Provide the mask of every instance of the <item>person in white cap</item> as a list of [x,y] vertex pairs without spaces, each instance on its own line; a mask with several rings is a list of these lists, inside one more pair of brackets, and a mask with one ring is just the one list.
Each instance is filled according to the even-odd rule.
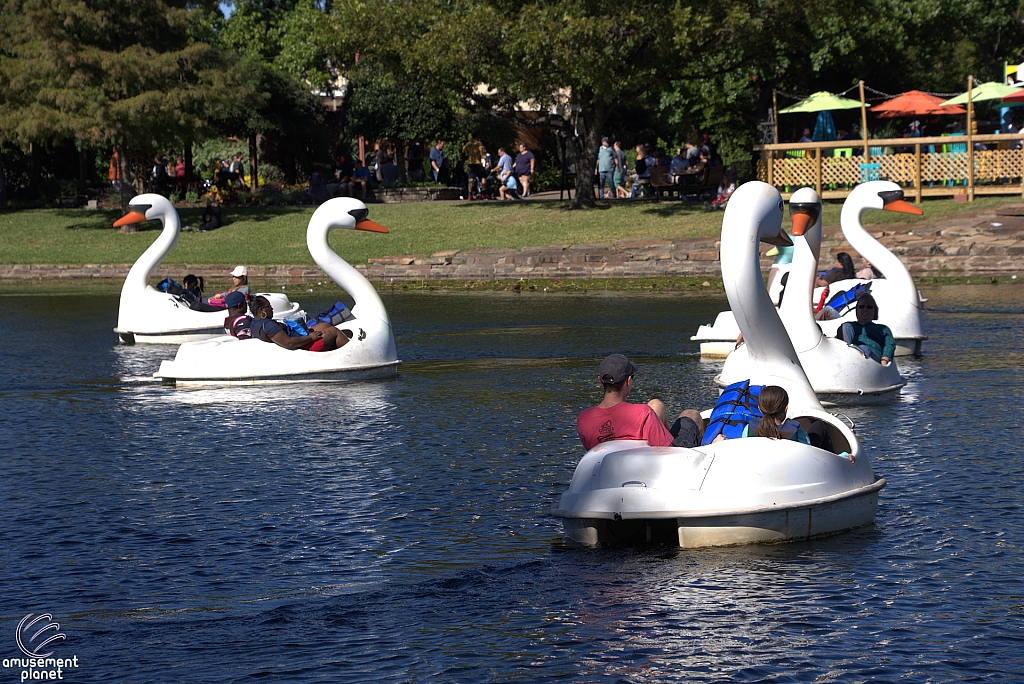
[[247,278],[248,272],[247,267],[242,265],[238,265],[230,272],[233,280],[233,287],[227,291],[230,292],[240,292],[246,295],[250,294]]

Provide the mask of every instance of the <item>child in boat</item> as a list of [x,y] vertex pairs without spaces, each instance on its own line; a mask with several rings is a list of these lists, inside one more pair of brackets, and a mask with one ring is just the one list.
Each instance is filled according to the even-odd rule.
[[887,326],[872,322],[878,318],[878,306],[871,294],[862,294],[857,300],[856,311],[857,321],[844,323],[838,330],[836,337],[851,345],[856,346],[867,357],[886,365],[890,363],[895,351],[895,341],[891,331]]
[[316,352],[332,351],[347,343],[348,338],[335,327],[326,323],[318,322],[304,335],[297,333],[289,324],[273,320],[273,307],[265,297],[257,296],[252,300],[251,307],[254,318],[251,325],[251,336],[266,342],[270,342],[289,350],[299,349]]
[[247,299],[245,295],[239,292],[232,292],[224,296],[228,314],[224,323],[226,333],[240,339],[251,339],[251,333],[252,317],[247,315]]
[[247,279],[247,267],[238,264],[230,273],[233,284],[229,290],[215,294],[209,298],[209,304],[218,309],[225,309],[224,299],[228,293],[235,292],[240,292],[247,297],[250,295],[250,291]]
[[762,388],[758,398],[758,407],[763,415],[761,419],[753,421],[747,424],[743,432],[742,437],[754,436],[775,439],[786,439],[810,445],[811,441],[808,435],[799,425],[796,421],[786,419],[789,401],[788,394],[781,386],[769,385]]

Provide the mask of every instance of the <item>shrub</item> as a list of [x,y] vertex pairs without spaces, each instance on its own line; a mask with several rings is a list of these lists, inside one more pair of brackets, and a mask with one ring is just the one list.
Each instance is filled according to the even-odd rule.
[[176,193],[171,193],[168,198],[168,199],[172,205],[176,205],[179,202],[180,198],[178,194]]
[[199,199],[198,193],[192,190],[188,190],[185,195],[185,201],[190,204],[196,204]]

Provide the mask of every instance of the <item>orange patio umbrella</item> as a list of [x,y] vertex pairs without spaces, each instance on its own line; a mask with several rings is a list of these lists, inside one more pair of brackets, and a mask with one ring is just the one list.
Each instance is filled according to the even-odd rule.
[[912,90],[872,107],[871,111],[881,118],[889,118],[954,114],[966,114],[966,110],[960,106],[952,105],[944,107],[940,105],[945,99],[916,90]]

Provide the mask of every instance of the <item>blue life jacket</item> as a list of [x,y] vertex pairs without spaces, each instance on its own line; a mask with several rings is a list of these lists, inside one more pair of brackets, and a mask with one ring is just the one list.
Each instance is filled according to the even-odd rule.
[[339,301],[330,309],[309,320],[306,325],[314,325],[317,323],[322,322],[337,326],[341,323],[355,318],[343,303]]
[[848,290],[838,292],[827,301],[826,305],[834,309],[838,314],[842,315],[856,304],[857,299],[863,294],[870,292],[870,288],[871,283],[859,283]]
[[201,299],[193,292],[184,288],[184,286],[170,278],[166,278],[155,285],[155,290],[176,296],[183,302],[190,307]]
[[740,438],[747,424],[762,417],[762,413],[758,407],[758,398],[763,385],[751,385],[749,379],[728,385],[716,402],[702,440],[702,445],[709,445],[720,433],[728,439]]
[[[790,419],[786,419],[781,425],[777,426],[778,431],[783,439],[809,444],[811,444],[806,432],[803,431],[798,421]],[[758,429],[761,419],[753,419],[745,426],[746,437],[753,437]],[[804,439],[800,439],[802,434]]]
[[306,327],[302,322],[292,319],[285,319],[278,322],[289,329],[287,331],[290,337],[303,337],[308,336],[308,331]]

